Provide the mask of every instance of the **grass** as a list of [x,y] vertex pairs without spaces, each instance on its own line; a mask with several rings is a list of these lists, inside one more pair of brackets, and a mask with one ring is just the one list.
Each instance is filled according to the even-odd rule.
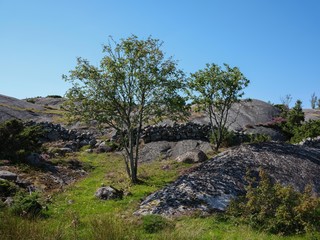
[[[110,239],[150,239],[161,240],[170,239],[174,240],[191,239],[214,239],[219,240],[228,239],[293,239],[320,239],[320,234],[285,237],[263,233],[251,230],[248,226],[240,225],[235,221],[224,218],[221,214],[208,217],[200,217],[196,215],[169,220],[168,226],[154,233],[147,233],[142,218],[133,214],[142,199],[151,193],[175,180],[179,174],[191,166],[187,164],[176,163],[172,160],[141,164],[139,168],[139,176],[143,183],[134,186],[129,182],[125,172],[122,156],[114,153],[95,154],[81,153],[75,156],[68,156],[72,158],[77,158],[85,164],[90,164],[93,168],[87,177],[68,187],[61,192],[53,195],[52,202],[48,207],[47,218],[35,220],[29,220],[14,216],[6,211],[0,211],[0,240],[15,239]],[[94,193],[102,184],[110,185],[131,193],[120,200],[101,201],[95,198]]]

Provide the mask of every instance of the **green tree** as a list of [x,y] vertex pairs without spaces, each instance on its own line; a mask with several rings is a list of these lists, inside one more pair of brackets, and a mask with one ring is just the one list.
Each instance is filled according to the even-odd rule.
[[158,39],[154,39],[150,37],[145,40],[139,40],[137,36],[132,35],[126,39],[122,39],[117,43],[110,37],[108,44],[104,46],[103,51],[105,55],[102,59],[99,67],[93,66],[86,59],[78,58],[77,65],[74,70],[71,70],[69,76],[64,75],[63,78],[72,83],[72,88],[70,88],[66,95],[69,100],[66,105],[70,113],[71,118],[86,121],[96,120],[99,124],[106,124],[116,129],[119,134],[124,153],[125,164],[128,175],[133,183],[138,182],[137,173],[138,169],[139,147],[139,141],[143,124],[147,123],[151,120],[160,120],[165,117],[176,120],[184,117],[187,112],[184,98],[179,95],[179,92],[184,86],[185,77],[183,72],[177,68],[177,63],[170,58],[166,59],[161,49],[162,43]]
[[188,83],[188,91],[189,95],[195,104],[197,104],[202,110],[206,111],[209,117],[212,131],[212,136],[215,143],[215,149],[217,152],[227,133],[226,129],[228,126],[227,122],[230,109],[233,103],[239,102],[240,98],[244,95],[243,89],[249,85],[249,81],[240,71],[237,67],[231,68],[228,64],[224,64],[225,70],[221,69],[221,67],[215,64],[207,64],[205,69],[196,72],[192,74]]
[[301,100],[297,100],[294,107],[289,111],[287,118],[287,123],[293,130],[295,127],[299,127],[301,126],[303,121],[305,120],[304,113],[302,109],[302,102]]
[[311,104],[311,108],[314,109],[315,109],[317,101],[318,100],[316,95],[315,94],[314,92],[311,96],[310,102]]

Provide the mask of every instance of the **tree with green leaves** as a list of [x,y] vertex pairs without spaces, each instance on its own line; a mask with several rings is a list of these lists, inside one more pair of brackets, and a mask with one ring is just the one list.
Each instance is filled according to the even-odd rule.
[[85,59],[78,58],[77,65],[74,70],[71,70],[69,76],[64,75],[63,78],[67,81],[71,82],[72,86],[66,94],[69,100],[66,105],[70,113],[70,117],[74,119],[79,119],[86,122],[94,120],[101,124],[106,124],[116,129],[120,137],[120,142],[123,149],[125,164],[128,175],[133,183],[137,183],[138,179],[139,140],[141,135],[143,124],[148,123],[152,120],[160,120],[164,118],[169,118],[175,120],[184,118],[188,112],[185,103],[185,99],[179,95],[185,83],[185,76],[183,72],[177,68],[177,62],[170,58],[166,58],[161,48],[163,43],[158,40],[150,37],[145,40],[140,40],[137,36],[133,35],[116,43],[110,36],[108,44],[104,46],[103,51],[105,55],[102,59],[99,67],[92,65]]
[[287,121],[287,123],[292,129],[296,127],[300,127],[304,121],[305,120],[304,113],[302,109],[302,102],[301,100],[297,100],[294,107],[288,112]]
[[197,104],[200,109],[205,111],[209,116],[212,132],[212,136],[215,143],[215,149],[217,152],[227,133],[229,112],[233,104],[240,101],[240,99],[244,94],[243,89],[249,85],[249,81],[240,71],[237,67],[231,67],[227,64],[224,64],[225,69],[223,69],[219,66],[215,64],[207,64],[205,69],[196,72],[192,74],[188,83],[188,93],[194,104]]

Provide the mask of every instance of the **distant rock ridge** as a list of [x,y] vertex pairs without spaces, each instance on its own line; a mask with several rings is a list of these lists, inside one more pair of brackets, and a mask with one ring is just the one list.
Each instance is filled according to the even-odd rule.
[[264,169],[271,177],[275,181],[285,185],[290,185],[299,191],[303,191],[306,186],[310,184],[315,195],[320,195],[320,149],[274,142],[266,143],[243,145],[236,147],[224,152],[200,165],[189,173],[181,176],[174,182],[166,187],[148,196],[141,204],[135,214],[160,214],[169,216],[176,215],[182,215],[198,211],[204,214],[208,214],[214,211],[224,211],[229,204],[230,200],[245,193],[245,175],[248,170],[257,175],[260,168]]

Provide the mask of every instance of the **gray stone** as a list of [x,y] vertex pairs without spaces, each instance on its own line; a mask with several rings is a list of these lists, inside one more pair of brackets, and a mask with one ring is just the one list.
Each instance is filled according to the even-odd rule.
[[42,165],[43,161],[43,160],[40,154],[36,153],[30,153],[32,154],[28,155],[26,159],[27,163],[33,166],[38,166]]
[[5,201],[4,202],[5,205],[9,207],[11,207],[13,205],[14,201],[12,197],[7,197]]
[[9,171],[4,170],[0,170],[0,178],[11,181],[16,181],[18,176],[16,176],[18,175]]
[[211,150],[212,150],[210,143],[204,141],[198,140],[180,140],[182,141],[175,142],[169,141],[165,141],[151,142],[146,144],[141,148],[139,161],[144,162],[152,161],[154,160],[167,159],[171,158],[173,159],[189,151],[191,151],[195,149],[202,150],[203,152],[207,152]]
[[247,184],[245,176],[248,170],[256,177],[260,169],[264,169],[270,176],[272,180],[286,186],[290,185],[297,191],[303,192],[306,186],[310,185],[314,195],[320,196],[320,149],[282,143],[271,142],[269,143],[264,143],[244,145],[230,149],[203,163],[186,174],[181,176],[173,183],[147,197],[141,204],[135,214],[143,214],[182,215],[191,213],[196,211],[205,214],[209,214],[215,211],[224,211],[231,200],[241,195],[245,194],[245,187]]
[[107,186],[105,187],[101,187],[96,191],[95,196],[100,199],[104,200],[117,199],[122,199],[123,195],[123,191],[118,190],[115,188],[111,186]]
[[178,162],[189,163],[198,163],[206,161],[208,158],[206,154],[202,151],[198,149],[194,149],[194,150],[189,151],[184,154],[181,155],[176,158],[177,163]]

